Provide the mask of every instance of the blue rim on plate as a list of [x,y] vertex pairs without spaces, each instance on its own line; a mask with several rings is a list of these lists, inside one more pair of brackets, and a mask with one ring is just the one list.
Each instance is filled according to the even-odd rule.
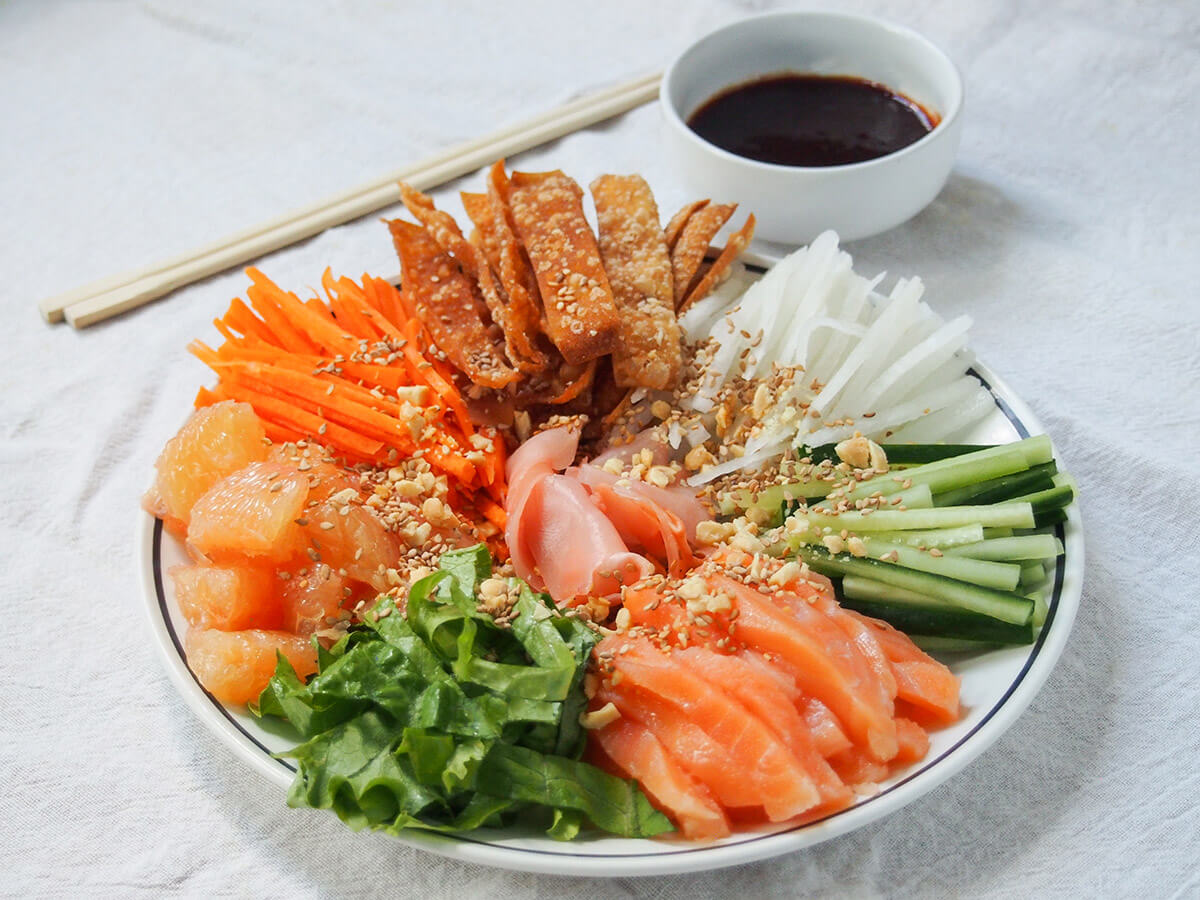
[[[455,834],[414,831],[399,840],[430,851],[465,861],[530,872],[603,877],[692,872],[747,863],[802,849],[862,826],[900,808],[937,786],[977,757],[1005,731],[1034,698],[1063,650],[1082,594],[1083,534],[1077,505],[1071,505],[1066,522],[1055,526],[1066,552],[1056,562],[1046,620],[1035,642],[1027,647],[1009,647],[982,656],[1003,656],[1009,669],[987,705],[968,710],[964,722],[970,724],[946,746],[939,747],[935,731],[929,757],[893,778],[877,793],[847,808],[807,824],[739,833],[714,844],[622,839],[599,837],[579,843],[561,843],[542,836],[491,831]],[[164,535],[162,522],[147,514],[140,517],[138,535],[146,608],[162,659],[183,699],[224,744],[260,773],[282,787],[291,781],[296,769],[289,761],[276,757],[252,718],[229,710],[204,689],[186,666],[177,611],[173,611],[164,575],[164,550],[173,539]],[[1030,410],[989,369],[978,363],[970,371],[995,400],[996,411],[1017,439],[1044,432]]]

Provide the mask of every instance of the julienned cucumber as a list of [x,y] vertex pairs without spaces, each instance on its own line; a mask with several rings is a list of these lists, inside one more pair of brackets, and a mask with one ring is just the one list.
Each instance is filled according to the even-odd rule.
[[946,546],[944,553],[949,556],[962,556],[986,560],[1009,561],[1027,561],[1048,559],[1061,555],[1064,551],[1062,544],[1055,536],[1046,534],[1033,534],[1011,537],[1000,537],[982,540],[976,543],[965,543]]
[[935,499],[935,506],[949,506],[969,504],[981,504],[1001,502],[1017,496],[1053,487],[1052,477],[1057,471],[1055,463],[1050,462],[1019,472],[938,493]]
[[844,530],[855,533],[901,530],[946,528],[977,524],[983,527],[995,527],[1032,528],[1036,524],[1032,508],[1028,503],[1015,502],[988,506],[969,506],[906,510],[889,509],[861,512],[849,512],[833,515],[811,512],[806,517],[811,529],[829,529],[832,534]]
[[1034,639],[1033,617],[1023,624],[1014,624],[878,582],[854,576],[846,576],[842,581],[841,604],[865,615],[884,620],[911,636],[927,635],[1003,644],[1027,644]]
[[956,580],[1004,591],[1014,591],[1020,582],[1022,567],[1013,563],[948,555],[941,553],[934,555],[925,550],[868,536],[864,538],[865,551],[872,558],[892,563],[906,568],[942,576]]
[[982,587],[939,575],[907,569],[888,562],[867,558],[858,558],[845,554],[832,555],[822,547],[801,546],[796,555],[813,570],[830,577],[858,576],[910,591],[914,593],[1014,625],[1029,626],[1034,614],[1034,602],[1027,597],[1011,592]]
[[[920,465],[977,451],[989,449],[995,445],[967,444],[891,444],[885,443],[880,445],[884,451],[890,464],[896,466]],[[826,444],[815,448],[806,448],[803,455],[811,459],[814,464],[828,460],[835,462],[839,461],[836,451],[836,444]]]
[[844,495],[851,499],[865,498],[876,492],[888,495],[908,484],[927,484],[935,494],[1020,472],[1053,461],[1052,446],[1049,437],[1043,435],[1004,445],[999,445],[907,469],[899,473],[879,476],[862,481]]

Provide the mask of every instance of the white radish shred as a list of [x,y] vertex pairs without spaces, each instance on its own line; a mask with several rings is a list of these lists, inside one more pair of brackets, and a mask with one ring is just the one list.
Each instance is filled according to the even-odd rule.
[[[970,319],[965,315],[946,322],[923,301],[924,286],[919,278],[898,279],[887,297],[875,292],[884,275],[869,279],[854,272],[850,255],[840,249],[837,235],[830,231],[780,261],[761,278],[742,290],[752,276],[740,267],[714,294],[694,306],[679,321],[685,335],[693,344],[713,339],[696,391],[682,401],[684,406],[702,414],[714,410],[721,388],[734,377],[766,377],[780,367],[804,372],[774,398],[740,457],[721,462],[692,477],[689,483],[700,484],[739,470],[752,469],[794,447],[818,445],[860,434],[876,439],[936,441],[963,431],[989,411],[992,401],[977,379],[966,375],[974,356],[965,348]],[[694,446],[708,436],[688,432],[686,442]]]

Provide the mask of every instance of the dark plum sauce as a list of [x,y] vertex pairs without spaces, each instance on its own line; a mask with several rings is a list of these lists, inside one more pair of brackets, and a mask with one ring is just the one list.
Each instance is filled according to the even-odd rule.
[[788,166],[819,167],[857,163],[882,157],[912,144],[930,132],[938,120],[912,100],[880,84],[853,77],[804,74],[778,74],[731,87],[706,101],[688,120],[689,127],[707,141],[734,154],[754,160]]

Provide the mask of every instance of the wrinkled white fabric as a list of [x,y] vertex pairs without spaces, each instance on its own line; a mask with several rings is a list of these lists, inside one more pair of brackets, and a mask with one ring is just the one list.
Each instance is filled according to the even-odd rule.
[[[1082,607],[1063,659],[1030,709],[994,747],[948,783],[879,823],[801,853],[720,873],[591,882],[511,873],[445,861],[380,836],[351,834],[329,814],[286,809],[281,793],[235,760],[180,701],[149,643],[133,549],[138,500],[159,447],[182,419],[206,373],[183,349],[246,283],[240,272],[219,275],[138,312],[85,332],[43,325],[34,308],[39,297],[177,252],[356,184],[588,90],[654,69],[711,26],[773,2],[437,3],[35,2],[0,3],[0,161],[2,305],[0,595],[0,894],[15,896],[405,896],[470,898],[892,896],[947,897],[1197,896],[1200,892],[1200,757],[1195,462],[1200,423],[1199,159],[1200,23],[1193,3],[847,1],[839,6],[884,15],[925,32],[955,57],[967,79],[966,133],[954,174],[934,205],[901,229],[849,246],[861,270],[921,275],[940,314],[973,316],[973,347],[1042,417],[1081,488],[1089,559]],[[584,183],[601,172],[643,172],[667,214],[692,195],[661,151],[659,111],[653,105],[515,160],[523,169],[562,168]],[[388,234],[372,216],[261,260],[269,276],[301,290],[323,271],[395,273]],[[456,212],[456,184],[436,196]]]

